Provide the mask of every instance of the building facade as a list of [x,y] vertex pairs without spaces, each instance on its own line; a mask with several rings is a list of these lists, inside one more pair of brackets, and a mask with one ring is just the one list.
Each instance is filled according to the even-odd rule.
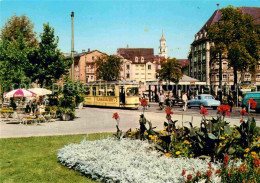
[[[102,56],[107,55],[97,50],[93,50],[93,51],[88,50],[88,52],[82,50],[82,53],[78,53],[74,55],[74,81],[79,81],[83,83],[86,83],[96,81],[96,77],[95,73],[96,71],[95,60]],[[64,59],[71,59],[71,56],[69,56]],[[71,75],[71,67],[69,71],[70,73],[70,77]]]
[[[189,76],[200,80],[201,81],[205,81],[207,86],[214,86],[215,93],[217,91],[219,84],[219,63],[211,63],[210,58],[210,48],[214,43],[210,42],[207,35],[206,29],[210,26],[217,22],[221,19],[221,10],[216,10],[213,14],[199,31],[195,35],[194,41],[191,44],[190,50],[188,55],[189,65]],[[228,67],[228,60],[222,58],[222,76],[223,86],[229,86],[229,87],[233,85],[234,81],[233,69]],[[260,82],[260,67],[258,67],[256,74],[254,78],[250,73],[238,73],[238,80],[240,83],[244,82],[248,82],[255,85],[260,85],[259,80]],[[260,26],[260,8],[254,7],[240,7],[243,13],[244,14],[248,13],[254,17],[254,22],[256,26]]]
[[154,60],[154,52],[153,48],[118,48],[117,53],[117,55],[121,57],[123,61],[123,70],[121,73],[121,78],[124,80],[128,80],[140,82],[144,83],[146,81],[152,81],[156,80],[156,68],[157,66]]

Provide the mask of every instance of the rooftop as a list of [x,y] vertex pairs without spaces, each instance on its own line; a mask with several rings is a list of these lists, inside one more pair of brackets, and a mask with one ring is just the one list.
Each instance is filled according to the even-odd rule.
[[[260,25],[260,8],[258,7],[238,7],[238,9],[241,9],[243,14],[250,14],[254,19],[255,26],[256,25]],[[221,19],[221,12],[220,10],[216,10],[208,20],[199,31],[198,33],[202,32],[208,27],[217,22]]]

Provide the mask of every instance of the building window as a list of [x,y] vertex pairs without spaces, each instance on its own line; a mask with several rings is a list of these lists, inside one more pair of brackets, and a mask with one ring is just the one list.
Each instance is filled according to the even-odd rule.
[[138,62],[138,57],[135,57],[135,62]]
[[95,60],[95,56],[92,56],[92,60]]
[[251,76],[247,74],[246,76],[245,74],[245,78],[249,79],[250,77]]
[[144,62],[144,57],[141,57],[141,62]]
[[256,78],[259,79],[260,79],[260,75],[256,75]]
[[148,75],[151,75],[151,73],[148,73]]
[[139,75],[139,73],[135,73],[135,75]]
[[127,70],[129,70],[130,69],[130,65],[127,65]]
[[223,79],[227,79],[227,75],[225,73],[223,76]]
[[260,70],[260,65],[257,65],[257,70]]
[[128,72],[126,75],[126,78],[130,78],[130,74]]
[[91,80],[93,80],[93,76],[91,76]]
[[148,65],[148,70],[151,70],[151,65]]

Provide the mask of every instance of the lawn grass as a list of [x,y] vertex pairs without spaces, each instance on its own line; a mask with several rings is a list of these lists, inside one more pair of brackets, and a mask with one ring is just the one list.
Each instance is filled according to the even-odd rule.
[[107,138],[108,136],[112,136],[112,133],[101,133],[101,134],[77,135],[55,136],[40,137],[18,138],[12,138],[0,139],[0,182],[7,183],[21,183],[25,182],[36,183],[45,182],[64,183],[69,182],[80,183],[82,182],[86,183],[96,182],[90,179],[73,170],[67,168],[63,166],[58,162],[57,155],[57,151],[65,145],[71,143],[78,143],[85,137],[87,137],[87,140],[94,140],[103,138]]

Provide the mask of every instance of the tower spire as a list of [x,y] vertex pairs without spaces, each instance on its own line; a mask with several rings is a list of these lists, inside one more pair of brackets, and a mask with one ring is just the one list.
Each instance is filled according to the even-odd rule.
[[163,28],[162,30],[162,35],[160,40],[165,40],[163,33]]

